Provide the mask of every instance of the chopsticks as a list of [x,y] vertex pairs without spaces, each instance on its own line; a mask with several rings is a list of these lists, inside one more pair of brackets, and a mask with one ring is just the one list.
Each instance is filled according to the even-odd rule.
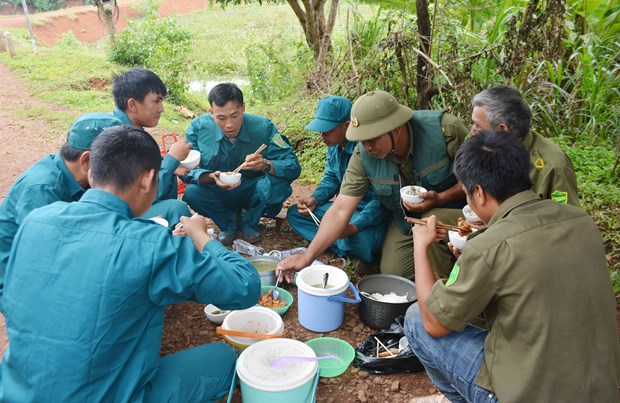
[[320,221],[316,215],[310,210],[309,210],[307,206],[306,207],[308,212],[312,219],[318,227],[319,225],[320,227]]
[[[258,154],[264,150],[266,147],[267,149],[267,145],[263,144],[253,153],[254,156]],[[235,174],[239,172],[242,168],[245,162],[244,162],[233,171]]]
[[[458,227],[440,222],[441,221],[436,221],[436,228],[450,230],[455,231],[459,231]],[[427,225],[427,221],[425,219],[421,219],[410,217],[405,217],[405,220],[412,224],[425,225]]]

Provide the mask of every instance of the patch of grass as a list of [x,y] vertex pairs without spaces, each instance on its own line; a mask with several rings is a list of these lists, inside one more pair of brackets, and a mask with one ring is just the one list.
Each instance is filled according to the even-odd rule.
[[[285,4],[264,4],[263,6],[249,5],[230,6],[224,9],[217,5],[208,10],[187,14],[180,22],[196,35],[192,43],[192,51],[191,62],[201,66],[200,71],[210,75],[227,75],[246,76],[245,50],[250,44],[266,42],[284,33],[293,37],[303,39],[301,28],[291,8]],[[204,75],[191,78],[205,79]]]

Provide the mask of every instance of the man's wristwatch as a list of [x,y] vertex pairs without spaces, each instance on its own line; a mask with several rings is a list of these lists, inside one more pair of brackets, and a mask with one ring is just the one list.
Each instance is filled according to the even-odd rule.
[[271,171],[272,166],[272,162],[270,160],[264,159],[263,172],[267,172],[267,173]]

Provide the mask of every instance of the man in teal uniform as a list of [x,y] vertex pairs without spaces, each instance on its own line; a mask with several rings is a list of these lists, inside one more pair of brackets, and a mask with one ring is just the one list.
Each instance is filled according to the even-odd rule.
[[[294,271],[307,266],[321,253],[335,241],[345,228],[365,193],[371,189],[392,216],[384,243],[381,264],[381,272],[411,278],[413,274],[413,245],[411,237],[411,226],[405,219],[406,214],[425,216],[432,214],[442,214],[445,208],[463,206],[465,202],[464,196],[452,172],[453,157],[469,132],[461,120],[445,111],[413,111],[404,105],[400,105],[392,95],[383,91],[371,91],[358,99],[353,106],[351,113],[351,122],[347,130],[347,140],[360,141],[351,158],[336,200],[326,214],[316,235],[305,254],[291,256],[278,264],[278,269],[288,271],[285,279],[290,280]],[[399,189],[406,185],[419,185],[429,190],[421,195],[425,200],[420,204],[401,203]],[[441,243],[436,254],[437,266],[451,265],[451,256],[446,243]]]
[[[93,141],[104,129],[123,124],[119,120],[112,116],[102,113],[87,113],[79,117],[74,123],[69,131],[66,143],[62,146],[58,154],[49,154],[27,170],[14,183],[0,206],[0,296],[1,298],[5,274],[13,241],[19,227],[29,213],[35,209],[59,201],[71,202],[79,200],[88,186],[87,174],[89,167],[90,148]],[[3,304],[0,297],[0,312]]]
[[161,162],[159,147],[147,132],[133,126],[125,125],[108,129],[93,142],[89,180],[92,186],[77,203],[59,202],[33,211],[25,220],[17,234],[6,274],[5,305],[9,345],[1,364],[0,401],[27,401],[198,402],[217,401],[228,391],[234,373],[236,353],[224,343],[207,344],[164,357],[159,358],[165,306],[183,301],[195,301],[202,304],[212,303],[223,309],[244,309],[254,305],[260,296],[260,280],[254,267],[237,253],[228,250],[208,235],[204,217],[181,217],[185,236],[173,236],[169,229],[140,218],[150,207],[157,193],[158,172]]
[[[201,155],[201,161],[198,168],[191,171],[185,180],[190,183],[186,188],[183,200],[187,202],[193,210],[211,218],[221,230],[220,241],[227,246],[236,238],[238,226],[238,213],[241,212],[243,239],[252,243],[257,242],[260,238],[258,223],[261,216],[275,217],[280,211],[283,203],[292,193],[291,183],[301,174],[301,168],[299,162],[285,138],[280,135],[275,125],[267,118],[245,113],[245,106],[242,92],[234,83],[223,83],[215,86],[209,93],[210,112],[193,120],[186,134],[186,138]],[[224,184],[220,179],[220,173],[232,171],[241,166],[241,183],[234,185]],[[255,154],[262,144],[268,147],[260,153]]]
[[577,182],[572,163],[566,154],[556,145],[541,135],[531,130],[532,112],[517,89],[502,85],[498,85],[481,92],[474,96],[472,103],[473,108],[472,115],[473,126],[471,131],[473,136],[480,130],[499,130],[516,136],[523,144],[530,154],[530,177],[532,181],[532,190],[544,199],[550,199],[562,204],[571,204],[579,207]]
[[[160,79],[155,73],[143,68],[133,68],[114,78],[113,93],[116,109],[112,113],[124,123],[140,128],[157,126],[161,115],[164,111],[163,102],[168,90]],[[178,199],[178,191],[177,178],[187,174],[190,170],[180,166],[180,162],[186,158],[191,148],[191,144],[184,140],[180,140],[172,145],[163,159],[159,175],[158,193],[152,207],[144,216],[148,218],[159,216],[164,216],[172,229],[179,221],[181,216],[190,216],[191,214],[186,203]]]
[[[318,227],[307,211],[311,211],[320,220],[333,203],[331,199],[338,194],[343,177],[354,149],[357,143],[346,139],[346,131],[349,125],[352,104],[348,99],[338,96],[328,96],[319,100],[314,120],[305,127],[306,130],[319,132],[323,141],[328,147],[324,174],[319,185],[310,197],[303,199],[288,209],[287,218],[291,228],[305,239],[311,241],[316,234]],[[381,248],[387,227],[387,222],[384,218],[384,213],[380,203],[373,192],[367,192],[361,200],[348,225],[340,238],[329,248],[341,257],[350,254],[360,259],[357,266],[359,272],[369,271],[369,265],[374,259],[374,255]]]
[[[436,217],[429,217],[427,225],[414,227],[416,287],[418,302],[406,312],[405,333],[413,350],[424,365],[430,378],[441,392],[452,402],[619,402],[617,384],[620,374],[620,352],[616,323],[616,300],[610,279],[601,235],[594,222],[581,208],[570,205],[561,206],[550,200],[541,200],[532,190],[529,176],[530,154],[516,138],[497,132],[482,131],[461,146],[455,160],[455,173],[466,194],[469,205],[487,226],[470,236],[448,279],[437,280],[430,266],[428,251],[435,238]],[[489,330],[479,328],[470,324],[483,311]]]

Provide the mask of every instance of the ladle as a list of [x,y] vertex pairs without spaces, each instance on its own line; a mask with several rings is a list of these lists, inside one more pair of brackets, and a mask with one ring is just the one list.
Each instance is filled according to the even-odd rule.
[[329,277],[329,273],[327,271],[323,276],[323,289],[326,289],[327,287]]
[[270,363],[270,367],[280,367],[294,364],[299,362],[316,361],[326,359],[333,359],[331,358],[340,359],[335,355],[327,355],[323,356],[312,357],[300,356],[286,356],[275,359]]

